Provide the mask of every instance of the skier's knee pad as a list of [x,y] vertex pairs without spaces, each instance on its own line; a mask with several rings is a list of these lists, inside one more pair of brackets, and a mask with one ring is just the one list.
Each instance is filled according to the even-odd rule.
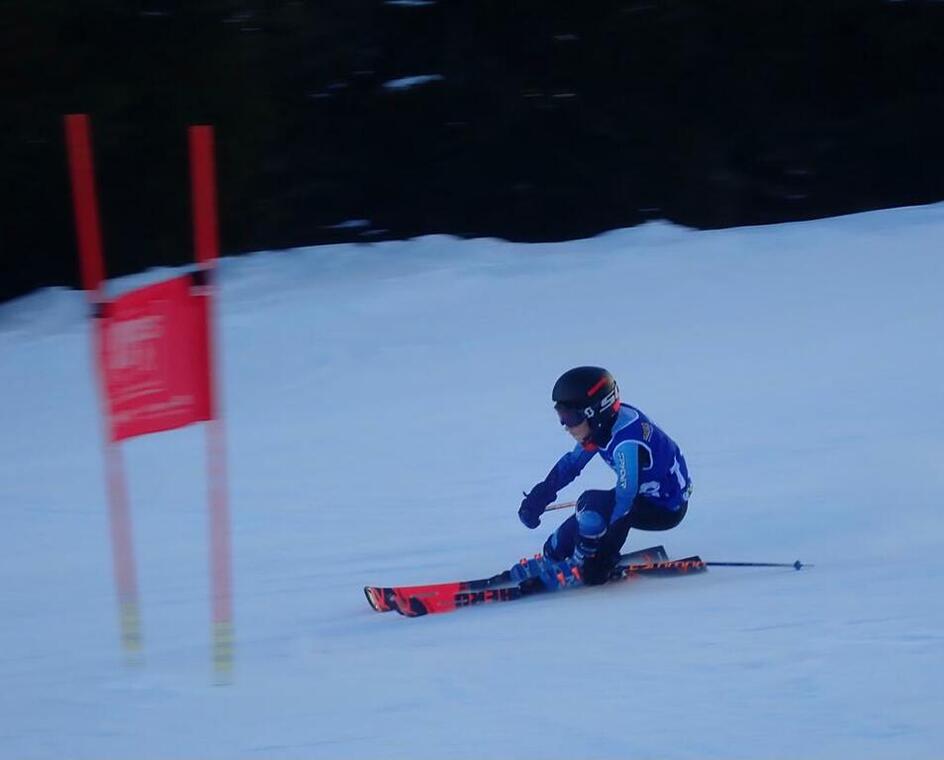
[[578,533],[580,537],[595,539],[601,538],[607,532],[607,523],[606,519],[603,515],[596,511],[587,509],[577,513]]

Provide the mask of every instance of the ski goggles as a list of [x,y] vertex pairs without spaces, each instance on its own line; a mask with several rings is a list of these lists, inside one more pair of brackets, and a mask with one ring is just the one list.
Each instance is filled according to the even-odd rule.
[[571,408],[557,405],[555,408],[559,417],[561,424],[566,427],[574,427],[578,426],[588,418],[583,410]]

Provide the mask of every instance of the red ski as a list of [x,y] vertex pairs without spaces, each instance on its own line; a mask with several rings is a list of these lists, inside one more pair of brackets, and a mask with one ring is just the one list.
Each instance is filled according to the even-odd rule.
[[[368,602],[373,609],[379,612],[395,610],[400,612],[404,609],[411,610],[411,599],[421,600],[425,606],[438,607],[433,598],[444,597],[448,600],[458,594],[490,590],[506,587],[518,588],[512,583],[510,570],[506,570],[491,577],[473,580],[391,587],[365,586],[364,592]],[[664,546],[658,545],[626,554],[621,557],[620,566],[635,563],[657,562],[668,559]]]
[[[450,612],[461,607],[512,601],[533,595],[552,591],[541,584],[539,579],[534,578],[517,585],[476,590],[428,591],[413,595],[405,594],[396,598],[394,609],[404,616],[411,617]],[[651,561],[617,567],[610,579],[611,582],[649,575],[656,576],[674,576],[699,573],[707,571],[707,565],[697,554],[683,559]],[[580,585],[566,588],[580,588]]]

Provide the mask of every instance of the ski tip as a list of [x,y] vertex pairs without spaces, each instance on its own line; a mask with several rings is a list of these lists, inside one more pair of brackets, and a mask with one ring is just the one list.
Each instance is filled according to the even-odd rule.
[[794,569],[798,571],[803,568],[806,567],[810,567],[813,565],[809,565],[802,563],[798,558],[793,564]]
[[372,609],[377,612],[387,612],[391,610],[391,607],[387,601],[385,591],[382,587],[364,586],[364,593],[367,600]]

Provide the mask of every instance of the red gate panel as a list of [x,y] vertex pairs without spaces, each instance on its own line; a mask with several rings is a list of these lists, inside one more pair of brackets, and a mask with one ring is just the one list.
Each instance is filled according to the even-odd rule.
[[104,317],[98,320],[100,361],[106,389],[112,442],[139,435],[177,428],[194,422],[208,420],[213,417],[208,339],[207,298],[188,275],[139,289],[124,295],[104,305]]

